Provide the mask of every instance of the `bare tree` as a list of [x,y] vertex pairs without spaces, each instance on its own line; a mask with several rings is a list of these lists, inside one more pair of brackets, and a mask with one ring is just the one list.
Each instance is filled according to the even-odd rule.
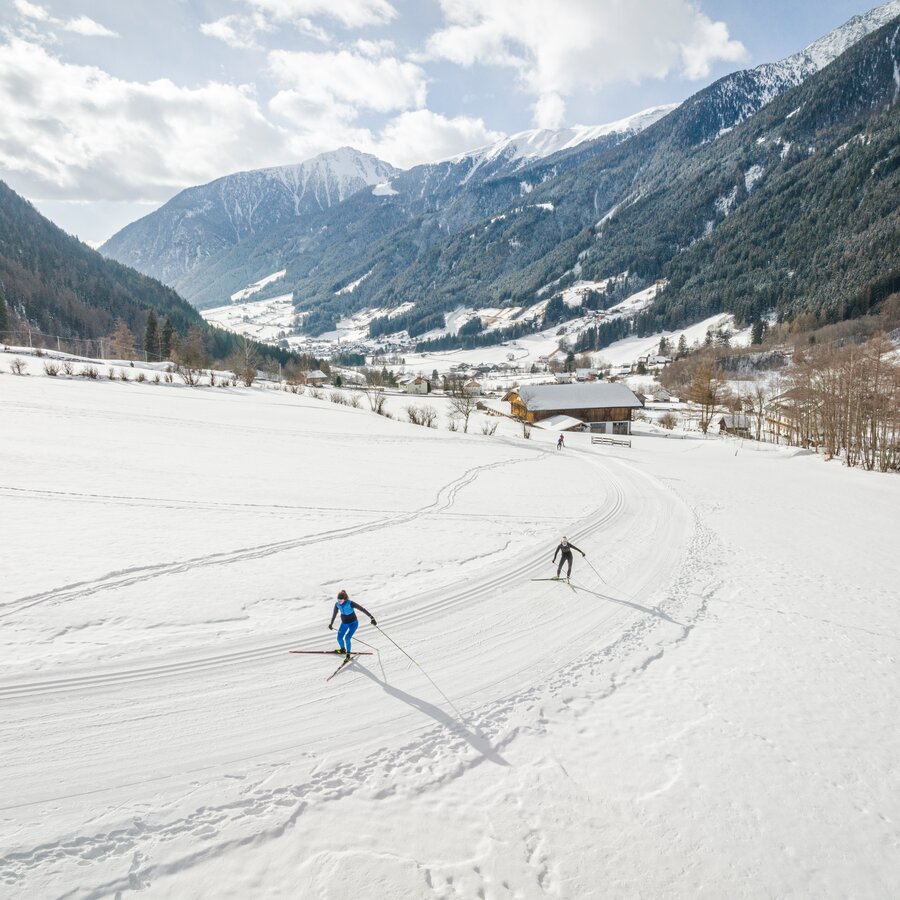
[[250,340],[242,336],[238,341],[236,349],[229,361],[229,366],[237,377],[241,380],[246,387],[251,387],[257,377],[260,360],[259,354]]
[[747,390],[740,396],[746,413],[755,421],[755,439],[759,442],[762,438],[762,431],[765,420],[766,408],[770,399],[770,394],[765,381],[759,379]]
[[699,426],[705,435],[721,401],[723,386],[716,369],[710,364],[706,364],[699,369],[694,376],[687,394],[687,399],[699,406],[700,415]]
[[451,413],[451,417],[459,420],[463,426],[463,432],[467,433],[470,418],[477,408],[477,397],[465,389],[464,385],[457,383],[452,384],[449,392]]

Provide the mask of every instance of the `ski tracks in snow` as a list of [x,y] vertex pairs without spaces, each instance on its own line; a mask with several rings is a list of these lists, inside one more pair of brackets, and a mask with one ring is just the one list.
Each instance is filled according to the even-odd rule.
[[[354,662],[358,674],[420,715],[407,741],[313,773],[299,783],[270,787],[265,776],[222,805],[206,805],[174,817],[136,815],[129,826],[45,843],[0,857],[0,882],[19,888],[39,871],[103,862],[122,873],[102,883],[83,884],[71,893],[94,899],[148,887],[158,880],[221,858],[242,847],[263,847],[296,826],[301,819],[357,793],[373,799],[422,796],[458,782],[485,766],[510,767],[507,752],[521,735],[541,736],[564,721],[577,722],[689,637],[706,613],[708,599],[716,590],[714,539],[695,511],[689,511],[670,489],[651,479],[659,502],[655,522],[662,544],[689,520],[689,544],[663,550],[633,585],[628,599],[613,605],[588,637],[597,644],[528,683],[496,696],[468,712],[465,724],[440,706],[390,684],[371,664]],[[250,661],[287,648],[278,644],[240,653],[91,677],[18,686],[20,693],[37,693],[110,684],[135,678],[167,677],[209,667]],[[450,615],[455,608],[496,591],[513,579],[526,580],[539,564],[518,557],[490,577],[455,591],[437,591],[419,600],[418,610]],[[534,896],[558,895],[560,888],[550,850],[543,839],[538,821],[522,821],[523,866],[531,874]],[[582,542],[628,515],[626,481],[633,487],[646,476],[613,480],[612,502],[568,532]],[[484,471],[511,461],[472,468],[442,489],[433,503],[405,516],[407,520],[451,507],[460,492]],[[453,873],[426,866],[422,870],[423,887],[435,896],[454,896]],[[75,599],[81,592],[107,589],[114,585],[103,579],[81,586],[73,586],[32,601]],[[477,863],[466,864],[466,884],[487,883]],[[166,568],[146,572],[114,574],[111,578],[160,577]],[[235,556],[223,555],[180,564],[226,564]],[[285,544],[236,551],[240,554],[278,553]],[[666,597],[646,607],[647,597],[663,590]],[[387,527],[395,517],[367,527]],[[17,686],[8,686],[6,696],[13,696]],[[421,717],[434,721],[422,729]],[[627,530],[619,540],[630,540]]]
[[116,590],[162,577],[189,572],[212,566],[224,566],[263,558],[323,542],[356,536],[409,523],[421,517],[446,511],[452,508],[459,493],[475,481],[485,471],[521,462],[521,459],[508,459],[471,467],[455,479],[442,487],[433,501],[413,511],[385,516],[377,520],[292,539],[248,547],[150,566],[139,566],[108,573],[96,579],[74,583],[0,604],[0,620],[27,609],[42,604],[58,604],[70,602],[105,591]]

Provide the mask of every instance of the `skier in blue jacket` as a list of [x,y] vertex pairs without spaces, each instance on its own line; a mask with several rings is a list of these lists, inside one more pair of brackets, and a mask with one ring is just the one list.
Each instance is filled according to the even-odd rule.
[[368,616],[373,626],[377,624],[375,619],[364,607],[349,599],[348,593],[342,589],[337,596],[329,628],[333,630],[334,621],[339,612],[341,616],[341,624],[338,631],[337,638],[339,650],[334,651],[349,656],[351,649],[351,640],[360,623],[354,610],[358,610]]

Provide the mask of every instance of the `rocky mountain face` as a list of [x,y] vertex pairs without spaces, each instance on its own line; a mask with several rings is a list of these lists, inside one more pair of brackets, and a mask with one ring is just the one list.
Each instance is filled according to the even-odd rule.
[[[554,156],[564,168],[631,137],[674,108],[657,107],[608,125],[524,132],[442,162],[401,171],[369,155],[344,148],[295,166],[240,173],[182,192],[158,210],[121,230],[101,247],[101,252],[166,281],[200,308],[228,301],[229,296],[247,285],[285,267],[307,238],[350,218],[356,232],[367,229],[373,238],[420,215],[440,212],[440,227],[451,230],[489,213],[532,187],[531,183],[514,180],[502,185],[500,180],[548,156]],[[479,197],[476,190],[491,181],[494,189]],[[337,240],[333,242],[337,258],[344,252]],[[356,203],[350,208],[344,203],[352,194]]]
[[222,252],[268,230],[301,221],[342,202],[358,191],[393,177],[398,172],[395,168],[371,155],[347,147],[321,154],[300,164],[237,173],[182,191],[158,210],[127,226],[107,241],[100,249],[103,254],[131,266],[180,290],[186,277]]

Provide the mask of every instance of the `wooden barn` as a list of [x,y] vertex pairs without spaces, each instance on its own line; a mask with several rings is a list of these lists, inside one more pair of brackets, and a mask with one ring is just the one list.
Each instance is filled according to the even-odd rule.
[[643,404],[625,384],[600,382],[522,386],[509,391],[503,400],[510,402],[512,415],[530,423],[535,423],[553,416],[565,415],[583,421],[592,431],[611,434],[630,434],[633,411],[642,408]]

